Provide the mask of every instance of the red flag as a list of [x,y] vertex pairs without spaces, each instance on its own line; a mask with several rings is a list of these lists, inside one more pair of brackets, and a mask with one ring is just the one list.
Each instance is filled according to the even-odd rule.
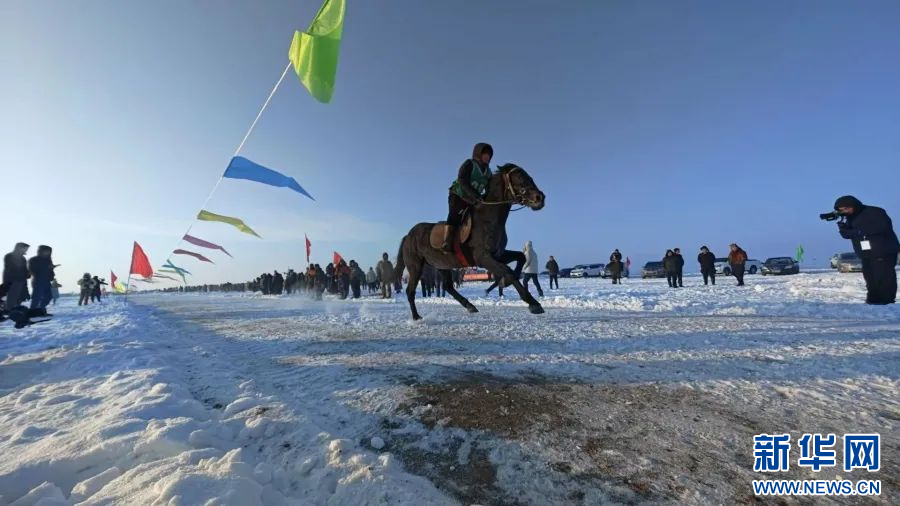
[[141,247],[137,242],[134,242],[133,252],[131,265],[130,274],[137,274],[142,276],[145,278],[151,278],[153,273],[152,267],[148,258]]
[[333,263],[336,267],[343,259],[342,256],[337,252],[335,251],[333,254]]
[[198,260],[210,263],[215,263],[203,255],[196,253],[181,249],[177,249],[173,251],[173,254],[188,255],[197,258]]
[[114,287],[115,288],[116,287],[117,279],[118,279],[116,275],[115,275],[113,271],[111,271],[110,274],[111,274],[110,279],[111,277],[110,285]]
[[310,260],[311,250],[311,243],[307,236],[305,235],[306,256],[307,260],[307,264],[309,264]]

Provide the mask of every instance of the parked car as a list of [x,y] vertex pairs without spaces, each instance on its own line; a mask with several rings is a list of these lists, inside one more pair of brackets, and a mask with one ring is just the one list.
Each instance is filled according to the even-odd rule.
[[839,260],[840,254],[836,253],[830,258],[830,265],[832,269],[837,269],[838,267]]
[[663,262],[659,261],[653,262],[647,262],[644,266],[641,271],[641,279],[652,278],[665,278],[666,274],[665,270],[663,266]]
[[792,257],[774,257],[766,259],[761,268],[761,275],[782,275],[799,274],[800,270],[799,262],[796,262]]
[[861,259],[857,256],[855,252],[847,252],[839,255],[837,270],[842,273],[862,272],[862,264]]
[[570,277],[575,278],[600,277],[606,264],[598,263],[596,264],[586,264],[576,265],[570,273]]
[[[717,258],[715,261],[715,269],[717,274],[722,274],[728,276],[732,275],[732,270],[727,258]],[[750,274],[755,274],[761,270],[762,264],[759,260],[753,259],[748,259],[745,263],[745,273]]]
[[[605,279],[611,277],[612,273],[611,275],[610,269],[608,263],[604,268],[601,277]],[[623,266],[622,276],[623,278],[627,278],[630,276],[630,272],[629,268]]]
[[573,269],[574,268],[564,268],[560,270],[559,277],[563,278],[567,278],[571,277],[571,273]]

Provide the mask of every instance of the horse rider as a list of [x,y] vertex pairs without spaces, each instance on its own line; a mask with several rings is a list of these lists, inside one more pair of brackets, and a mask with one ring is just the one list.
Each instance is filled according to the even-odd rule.
[[474,146],[472,158],[464,161],[459,169],[457,177],[449,189],[449,211],[447,221],[443,236],[442,247],[445,251],[452,251],[452,239],[457,228],[461,226],[466,213],[472,208],[482,204],[488,188],[488,184],[492,174],[489,164],[493,156],[493,149],[491,145],[486,143],[479,143]]

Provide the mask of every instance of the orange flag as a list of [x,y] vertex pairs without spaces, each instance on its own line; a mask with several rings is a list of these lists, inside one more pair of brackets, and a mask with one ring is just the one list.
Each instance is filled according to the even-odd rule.
[[342,256],[337,252],[335,251],[333,254],[333,263],[336,267],[340,262],[342,260],[343,260]]
[[153,274],[153,270],[148,258],[141,247],[137,242],[134,242],[133,252],[131,265],[130,274],[137,274],[142,276],[145,278],[151,278]]

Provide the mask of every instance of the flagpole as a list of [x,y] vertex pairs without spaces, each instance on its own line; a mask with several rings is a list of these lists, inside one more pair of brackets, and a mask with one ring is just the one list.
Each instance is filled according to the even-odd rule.
[[132,274],[132,272],[134,264],[134,253],[135,249],[133,245],[132,256],[131,261],[129,267],[129,274],[125,292],[124,297],[124,301],[127,302],[127,299],[128,293],[130,289],[130,282]]
[[[263,113],[267,108],[277,90],[283,81],[292,63],[289,61],[280,77],[272,89],[241,141],[234,153],[232,158],[236,156],[240,153],[256,126]],[[203,210],[211,199],[224,178],[224,171],[218,179],[201,206],[199,210]],[[167,260],[171,260],[171,252],[178,248],[182,243],[184,235],[188,235],[196,221],[196,215],[190,223],[187,229],[168,255]]]

